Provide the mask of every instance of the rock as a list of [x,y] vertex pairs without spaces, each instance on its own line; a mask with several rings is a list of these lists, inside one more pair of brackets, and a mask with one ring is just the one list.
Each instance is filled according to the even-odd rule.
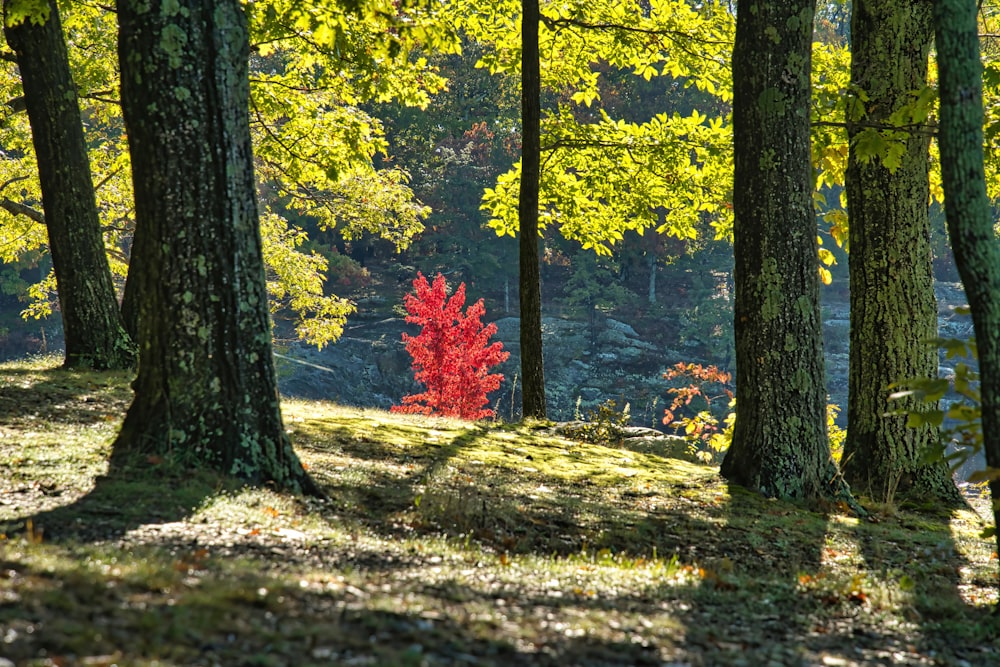
[[[632,326],[617,320],[607,320],[600,325],[595,346],[591,339],[590,323],[549,317],[543,319],[543,336],[548,417],[557,420],[571,419],[577,410],[586,415],[608,400],[615,400],[620,409],[630,402],[633,423],[659,424],[666,397],[662,369],[691,358],[639,338]],[[387,408],[400,402],[402,396],[422,389],[413,379],[409,356],[401,340],[403,331],[415,336],[420,330],[398,317],[371,321],[352,318],[342,339],[322,350],[306,345],[292,345],[281,353],[286,357],[278,359],[280,389],[284,395],[335,401],[346,405]],[[492,339],[501,341],[511,357],[494,370],[504,375],[504,383],[490,397],[491,404],[505,420],[519,417],[521,383],[519,355],[520,320],[514,316],[496,320],[497,332]]]
[[623,435],[627,438],[656,437],[668,437],[658,430],[651,428],[630,426],[623,429]]
[[[653,342],[643,339],[631,324],[608,317],[597,325],[595,346],[589,322],[545,316],[543,323],[546,391],[550,419],[571,419],[577,408],[577,398],[581,399],[580,410],[585,415],[608,400],[615,400],[619,409],[630,402],[633,423],[659,425],[670,398],[666,391],[669,384],[661,375],[677,362],[726,365],[721,358],[703,358],[705,347],[692,337]],[[342,339],[322,350],[301,343],[278,349],[279,385],[283,395],[334,401],[348,405],[386,408],[399,403],[403,395],[421,390],[413,379],[410,361],[400,337],[404,331],[416,336],[420,329],[398,317],[386,318],[385,298],[379,296],[358,300],[363,312],[351,316]],[[825,335],[826,379],[831,402],[841,406],[840,424],[847,424],[849,303],[842,297],[827,302],[825,294],[822,307]],[[502,341],[511,358],[496,369],[506,377],[500,389],[490,396],[491,406],[496,406],[502,418],[512,420],[519,418],[521,383],[519,360],[520,318],[503,316],[494,322],[498,329],[492,340]],[[940,336],[965,340],[973,334],[970,317],[956,314],[955,308],[967,303],[961,283],[937,283],[934,288],[938,299]],[[61,350],[59,328],[45,328],[48,351]],[[944,377],[953,374],[955,364],[966,359],[947,360],[942,351],[940,372]],[[416,272],[412,267],[399,267],[399,280],[408,282]]]
[[614,319],[608,318],[605,323],[605,325],[609,331],[618,332],[630,338],[637,339],[640,337],[633,327],[623,322]]
[[506,346],[506,341],[518,341],[520,334],[520,319],[515,317],[505,317],[496,321],[497,331],[494,337],[499,340],[504,341]]
[[966,304],[967,300],[962,283],[936,282],[934,287],[936,296],[939,303],[939,307],[945,307],[946,308]]
[[970,317],[962,315],[951,315],[953,316],[939,318],[939,336],[945,338],[967,339],[973,336],[974,332],[973,325]]
[[377,355],[375,361],[378,372],[384,377],[397,377],[405,374],[410,371],[412,359],[404,350],[391,350]]

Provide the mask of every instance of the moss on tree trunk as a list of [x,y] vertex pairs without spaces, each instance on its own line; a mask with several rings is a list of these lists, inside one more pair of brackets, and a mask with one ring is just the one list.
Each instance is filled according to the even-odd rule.
[[734,188],[735,236],[735,341],[738,397],[733,442],[724,459],[721,472],[728,480],[770,496],[789,498],[831,497],[845,492],[831,457],[826,432],[826,397],[817,265],[817,229],[813,210],[809,114],[813,4],[812,0],[743,0],[738,4],[736,38],[733,56],[735,172]]
[[[16,54],[37,162],[50,250],[56,279],[65,340],[65,366],[70,367],[89,367],[97,369],[120,369],[133,367],[135,360],[135,346],[126,331],[120,314],[103,240],[75,84],[71,77],[66,46],[56,4],[50,0],[47,20],[38,24],[38,16],[14,26],[5,25],[6,40]],[[5,20],[9,2],[4,2]]]
[[[940,84],[940,121],[939,140],[947,222],[955,259],[971,308],[978,352],[981,381],[983,441],[987,466],[1000,471],[1000,242],[997,238],[985,181],[983,134],[982,66],[980,59],[977,18],[977,3],[973,0],[937,0],[934,13]],[[995,526],[1000,526],[1000,478],[990,482]],[[996,540],[1000,547],[1000,530]]]
[[270,482],[293,491],[318,492],[292,449],[283,428],[274,372],[248,117],[248,39],[245,19],[239,0],[124,1],[118,2],[123,109],[133,166],[137,225],[134,250],[134,280],[141,296],[138,335],[141,357],[134,398],[115,446],[113,463],[136,452],[170,453],[254,483]]
[[910,400],[888,405],[889,385],[904,378],[937,377],[937,351],[929,342],[937,336],[937,305],[934,293],[929,216],[929,130],[922,123],[900,139],[904,149],[899,168],[888,169],[880,158],[863,159],[856,140],[874,127],[890,125],[892,115],[913,101],[912,93],[926,85],[928,54],[933,36],[932,3],[928,0],[856,0],[852,12],[852,87],[865,93],[849,105],[848,132],[851,143],[846,182],[850,222],[851,331],[847,438],[841,468],[852,488],[884,501],[896,494],[934,497],[953,503],[962,502],[945,463],[923,464],[923,455],[937,438],[935,428],[908,429],[905,416],[886,414],[889,410],[915,407]]

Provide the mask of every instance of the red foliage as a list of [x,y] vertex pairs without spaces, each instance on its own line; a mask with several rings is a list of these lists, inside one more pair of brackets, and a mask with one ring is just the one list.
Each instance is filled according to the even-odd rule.
[[[665,410],[663,423],[669,425],[674,423],[677,410],[685,406],[689,406],[694,399],[700,397],[704,400],[707,407],[711,406],[713,399],[725,396],[731,401],[734,395],[729,386],[731,375],[715,366],[703,366],[699,364],[679,362],[662,375],[666,379],[672,379],[680,377],[692,379],[692,383],[688,386],[668,388],[667,392],[674,395],[671,405]],[[713,396],[708,393],[708,386],[715,384],[722,385],[723,394],[719,396]],[[694,427],[697,431],[697,435],[702,435],[702,428]]]
[[414,378],[428,388],[425,392],[402,397],[403,405],[391,407],[394,412],[447,416],[473,420],[494,416],[493,410],[483,408],[488,402],[487,394],[500,386],[503,375],[488,373],[489,369],[510,357],[499,341],[488,345],[489,338],[496,332],[496,324],[483,325],[479,319],[486,313],[482,299],[471,305],[463,315],[462,310],[465,303],[465,283],[460,284],[452,296],[448,297],[444,277],[439,273],[431,286],[420,272],[413,283],[415,293],[406,295],[407,322],[422,325],[419,336],[402,335],[407,350],[413,359]]

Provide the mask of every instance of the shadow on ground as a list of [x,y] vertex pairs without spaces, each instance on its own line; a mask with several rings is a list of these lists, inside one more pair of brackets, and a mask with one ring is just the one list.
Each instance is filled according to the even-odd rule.
[[[986,607],[969,604],[970,589],[988,593],[990,564],[970,560],[953,536],[950,516],[904,513],[876,524],[763,498],[725,484],[712,469],[625,449],[587,447],[521,430],[496,430],[470,425],[390,420],[357,415],[289,419],[294,442],[330,500],[288,499],[266,491],[243,491],[202,473],[150,464],[99,477],[90,491],[54,509],[14,514],[1,530],[25,538],[0,541],[0,653],[19,664],[68,664],[300,665],[323,664],[390,665],[1000,665],[994,639],[999,628]],[[55,374],[15,377],[15,394],[0,390],[0,416],[17,422],[17,401],[37,399],[37,419],[71,419],[82,428],[99,423],[82,406],[90,390]],[[94,401],[106,414],[120,399],[112,389]]]

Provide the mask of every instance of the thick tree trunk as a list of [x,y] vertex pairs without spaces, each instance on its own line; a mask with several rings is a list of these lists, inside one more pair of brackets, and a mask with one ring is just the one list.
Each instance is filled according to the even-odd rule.
[[[90,367],[98,369],[131,368],[135,362],[135,346],[125,330],[119,311],[103,240],[75,85],[71,76],[65,42],[55,2],[50,0],[48,19],[39,24],[30,19],[15,26],[5,26],[6,41],[16,53],[38,167],[49,245],[56,277],[66,347],[65,366],[70,367]],[[8,5],[4,2],[5,19]]]
[[[982,68],[978,43],[977,6],[976,0],[937,0],[934,13],[940,84],[940,121],[939,140],[947,222],[956,262],[971,308],[977,346],[981,381],[983,441],[987,465],[995,471],[1000,471],[1000,242],[997,238],[985,181],[983,134]],[[1000,479],[994,478],[990,483],[995,524],[1000,527]],[[1000,547],[1000,530],[996,540]]]
[[541,321],[541,293],[538,246],[538,216],[540,161],[540,64],[538,47],[539,7],[538,0],[522,0],[522,147],[519,204],[520,324],[520,351],[522,382],[522,411],[524,417],[545,418],[546,411]]
[[137,452],[169,453],[254,483],[272,482],[286,490],[318,492],[290,446],[282,425],[274,372],[248,118],[248,35],[240,0],[119,0],[118,5],[122,102],[133,167],[137,225],[133,257],[133,277],[141,294],[139,326],[140,363],[134,398],[115,446],[112,464]]
[[866,162],[859,158],[855,139],[867,124],[889,124],[891,115],[912,101],[911,93],[926,85],[928,55],[933,36],[931,0],[855,0],[852,12],[852,85],[867,94],[867,100],[856,100],[866,110],[860,118],[849,112],[848,129],[851,144],[846,183],[850,220],[851,332],[847,438],[841,468],[851,487],[879,500],[890,500],[896,491],[903,495],[930,496],[956,503],[962,501],[945,463],[923,464],[923,455],[937,437],[934,428],[908,429],[905,416],[887,415],[888,410],[916,407],[910,401],[888,405],[889,384],[905,378],[937,377],[937,351],[929,342],[937,336],[937,307],[934,291],[929,215],[929,132],[925,126],[911,128],[899,168],[890,171],[877,157]]
[[735,173],[734,188],[735,236],[735,335],[738,397],[733,442],[724,459],[721,473],[730,481],[770,496],[789,498],[833,497],[846,491],[830,455],[826,429],[826,398],[817,263],[817,228],[813,210],[809,118],[813,1],[809,0],[739,0],[733,58]]

